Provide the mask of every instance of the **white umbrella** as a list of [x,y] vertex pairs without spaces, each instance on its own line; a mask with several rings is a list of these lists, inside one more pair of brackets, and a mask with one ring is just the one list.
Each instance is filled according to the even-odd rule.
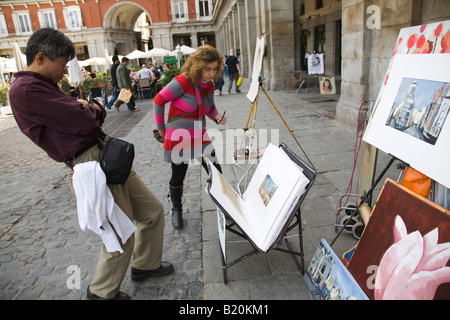
[[181,48],[182,53],[183,51],[183,55],[189,55],[195,52],[198,49],[195,49],[185,45],[182,45]]
[[14,41],[13,49],[14,57],[18,71],[22,71],[25,70],[26,66],[25,60],[23,59],[23,55],[16,41]]
[[73,59],[68,62],[68,77],[69,83],[75,87],[77,87],[80,92],[80,96],[82,97],[83,96],[82,92],[81,85],[85,79],[81,69],[80,65],[76,56]]
[[4,68],[6,68],[6,66],[8,59],[4,58],[5,57],[0,57],[0,70],[1,76],[0,74],[2,81],[2,83],[5,83],[4,73],[4,71],[5,73]]
[[110,60],[108,53],[108,51],[105,47],[105,73],[106,71],[106,70],[110,68],[111,62],[111,58]]
[[85,66],[105,65],[106,63],[106,59],[101,57],[94,57],[81,61],[79,61],[80,66],[84,67]]
[[126,56],[128,59],[133,60],[131,59],[136,59],[143,58],[143,56],[141,56],[145,53],[144,52],[139,50],[135,50],[133,51],[127,55]]
[[154,48],[144,53],[148,55],[148,57],[161,57],[168,56],[172,53],[171,52],[162,48],[154,47],[156,48]]
[[[189,55],[195,52],[198,49],[195,49],[185,45],[182,45],[180,48],[182,55]],[[173,50],[170,55],[172,56],[176,56],[177,52],[177,50]]]
[[9,58],[11,59],[6,59],[6,66],[3,67],[3,72],[8,73],[12,72],[13,73],[14,73],[18,71],[17,69],[16,62],[15,58]]
[[74,57],[73,59],[68,62],[68,79],[70,84],[75,86],[82,83],[85,80],[80,66],[77,57]]

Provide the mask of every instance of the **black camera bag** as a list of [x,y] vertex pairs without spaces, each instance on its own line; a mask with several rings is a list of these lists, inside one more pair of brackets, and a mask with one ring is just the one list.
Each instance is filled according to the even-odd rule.
[[103,154],[101,158],[100,165],[106,176],[107,182],[109,184],[125,184],[126,181],[130,173],[135,154],[135,150],[133,144],[123,140],[115,138],[109,138],[103,148],[104,148]]

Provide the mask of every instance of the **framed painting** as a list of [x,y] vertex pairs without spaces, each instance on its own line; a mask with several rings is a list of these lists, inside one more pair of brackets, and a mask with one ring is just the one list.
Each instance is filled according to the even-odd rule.
[[319,76],[319,80],[320,92],[321,95],[335,95],[336,93],[335,77],[333,76]]
[[350,272],[366,294],[371,299],[387,299],[391,300],[402,299],[426,300],[439,299],[450,299],[450,217],[447,210],[420,196],[391,180],[387,179],[365,229],[348,266]]

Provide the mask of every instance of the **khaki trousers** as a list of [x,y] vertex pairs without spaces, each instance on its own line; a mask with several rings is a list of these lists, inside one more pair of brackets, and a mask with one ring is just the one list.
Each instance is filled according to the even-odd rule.
[[[161,264],[164,232],[164,208],[162,204],[141,180],[133,169],[132,169],[127,181],[124,185],[108,185],[114,198],[115,202],[131,220],[135,222],[137,229],[135,233],[131,236],[125,244],[122,244],[119,237],[119,241],[123,249],[124,253],[115,252],[109,253],[103,244],[99,260],[94,273],[90,286],[91,292],[103,298],[112,298],[117,294],[126,272],[132,256],[133,256],[132,266],[137,269],[142,270],[150,270],[158,268]],[[73,165],[89,161],[100,161],[101,157],[101,151],[96,145],[73,160]],[[68,168],[68,182],[73,192],[72,179],[73,173],[72,169]]]

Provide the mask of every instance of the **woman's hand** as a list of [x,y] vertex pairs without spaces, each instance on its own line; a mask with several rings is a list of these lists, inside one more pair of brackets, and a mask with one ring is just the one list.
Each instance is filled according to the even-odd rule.
[[214,118],[215,119],[217,124],[225,125],[226,123],[226,118],[224,114],[216,114]]

